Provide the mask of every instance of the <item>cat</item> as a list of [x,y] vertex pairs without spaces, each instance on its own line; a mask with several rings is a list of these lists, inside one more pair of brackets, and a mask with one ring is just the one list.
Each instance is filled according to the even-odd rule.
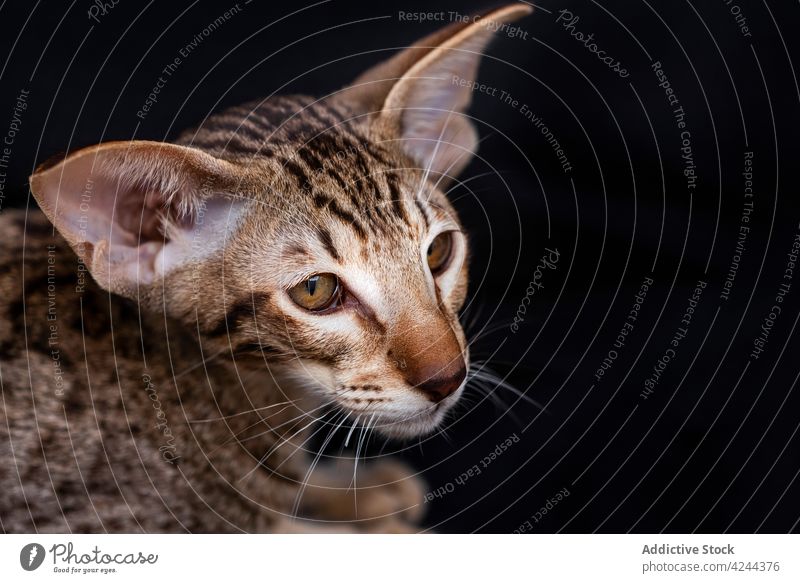
[[532,11],[527,4],[512,4],[451,24],[368,70],[345,88],[325,97],[283,96],[235,107],[213,116],[172,143],[140,141],[102,143],[43,163],[30,178],[30,189],[41,210],[6,211],[0,217],[4,243],[0,253],[0,461],[0,527],[7,532],[414,532],[420,529],[424,483],[410,468],[387,457],[354,467],[352,460],[321,463],[307,452],[309,440],[351,425],[403,440],[435,431],[460,397],[468,379],[469,347],[457,316],[467,293],[468,240],[444,191],[478,148],[477,132],[465,113],[472,89],[454,78],[474,81],[481,55],[496,30]]

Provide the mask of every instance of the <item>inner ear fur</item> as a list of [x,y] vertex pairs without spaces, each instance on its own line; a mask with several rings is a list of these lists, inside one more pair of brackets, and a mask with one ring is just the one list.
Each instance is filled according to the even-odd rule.
[[193,228],[198,210],[214,197],[240,190],[243,175],[237,166],[193,148],[157,142],[134,141],[105,143],[80,150],[56,162],[51,161],[39,167],[30,178],[31,191],[45,214],[69,243],[102,287],[123,294],[143,283],[150,283],[161,273],[181,259],[173,253],[165,254],[163,250],[175,233]]

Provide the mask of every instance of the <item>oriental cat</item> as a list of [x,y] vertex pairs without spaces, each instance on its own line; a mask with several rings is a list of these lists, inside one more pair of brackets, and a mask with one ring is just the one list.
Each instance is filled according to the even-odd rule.
[[319,99],[298,95],[275,97],[222,111],[171,143],[136,141],[102,143],[42,164],[30,178],[30,189],[41,210],[5,211],[0,216],[0,381],[3,385],[0,412],[0,524],[6,532],[414,532],[420,530],[424,484],[407,465],[386,457],[360,464],[315,455],[312,442],[323,448],[338,428],[361,448],[366,431],[401,440],[435,432],[460,398],[470,377],[469,347],[457,315],[467,294],[468,241],[445,192],[478,148],[477,131],[466,114],[481,55],[497,29],[531,12],[529,5],[512,4],[445,27],[372,68],[344,88]]

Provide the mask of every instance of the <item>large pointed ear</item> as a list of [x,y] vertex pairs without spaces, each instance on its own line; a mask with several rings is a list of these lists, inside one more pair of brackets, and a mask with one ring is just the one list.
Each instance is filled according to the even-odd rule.
[[477,148],[477,133],[473,125],[464,114],[470,103],[479,62],[484,50],[495,33],[511,22],[530,13],[532,9],[528,4],[512,4],[455,23],[425,38],[361,75],[336,97],[361,114],[374,114],[372,123],[385,139],[400,139],[406,152],[427,171],[453,178],[466,166]]
[[171,270],[224,244],[224,235],[234,225],[241,203],[231,196],[241,188],[242,173],[237,166],[192,148],[157,142],[134,141],[105,143],[78,151],[57,162],[44,163],[30,178],[31,191],[44,212],[61,234],[70,244],[96,280],[103,288],[127,297],[136,298],[141,286],[150,285]]

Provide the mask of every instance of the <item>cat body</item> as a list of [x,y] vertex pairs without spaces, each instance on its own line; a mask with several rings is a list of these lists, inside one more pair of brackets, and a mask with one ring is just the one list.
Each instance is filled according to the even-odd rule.
[[451,82],[452,75],[474,79],[480,54],[498,25],[529,13],[527,5],[512,5],[443,29],[368,71],[348,87],[327,97],[285,96],[236,107],[213,116],[172,143],[114,142],[87,148],[41,166],[31,178],[31,190],[43,211],[5,211],[0,218],[5,241],[0,253],[0,460],[0,525],[6,532],[413,532],[419,527],[423,482],[401,463],[384,459],[353,469],[353,463],[322,463],[307,451],[311,439],[351,425],[393,437],[412,437],[435,430],[465,389],[469,349],[457,317],[467,289],[467,242],[444,188],[467,162],[477,146],[475,130],[463,114],[470,100],[469,91]]

